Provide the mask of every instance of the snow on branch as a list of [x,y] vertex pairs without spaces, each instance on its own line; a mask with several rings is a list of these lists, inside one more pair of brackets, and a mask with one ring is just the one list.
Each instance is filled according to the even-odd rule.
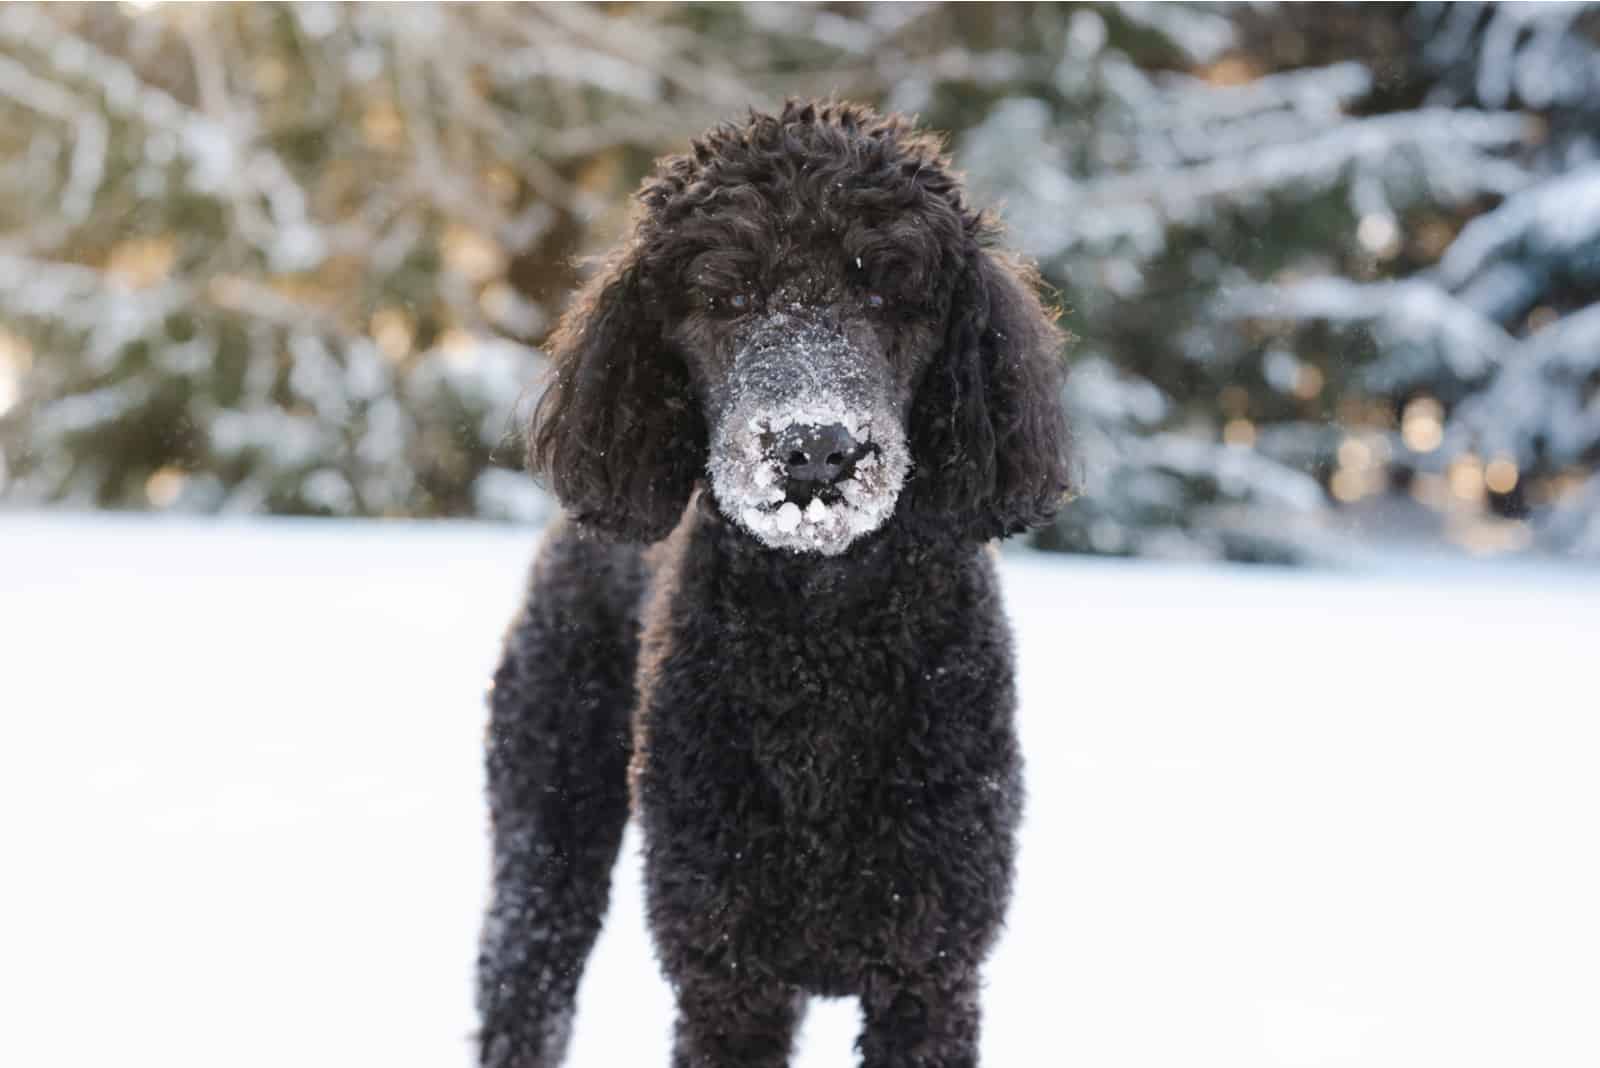
[[[1471,150],[1502,148],[1519,142],[1526,134],[1526,121],[1519,115],[1425,109],[1419,111],[1352,120],[1293,143],[1273,143],[1242,154],[1186,168],[1154,169],[1082,184],[1080,206],[1089,210],[1133,201],[1156,202],[1170,218],[1181,219],[1193,213],[1193,206],[1205,201],[1236,199],[1276,189],[1317,190],[1327,189],[1356,169],[1393,164],[1395,157],[1416,152],[1415,166],[1427,175],[1460,186],[1460,192],[1506,192],[1524,185],[1526,178],[1515,165],[1487,166]],[[1461,179],[1458,170],[1469,163],[1479,164],[1474,178]]]
[[1436,380],[1441,374],[1460,383],[1478,382],[1495,372],[1513,341],[1497,324],[1431,281],[1419,278],[1364,284],[1328,276],[1284,286],[1250,287],[1230,295],[1223,309],[1233,316],[1297,321],[1316,320],[1340,323],[1373,324],[1383,346],[1382,354],[1365,372],[1370,385],[1381,391],[1397,391],[1415,383]]
[[1120,374],[1111,362],[1099,356],[1078,360],[1073,367],[1065,388],[1065,401],[1070,410],[1084,419],[1107,424],[1122,424],[1144,428],[1156,427],[1169,413],[1169,402],[1157,387],[1138,377]]
[[23,65],[8,57],[0,55],[0,93],[37,112],[68,124],[73,128],[73,147],[68,177],[59,202],[61,213],[69,223],[81,223],[89,214],[94,194],[104,175],[108,134],[106,121],[73,94],[51,83],[35,77]]
[[1600,406],[1590,394],[1590,384],[1600,379],[1600,304],[1595,304],[1562,318],[1523,341],[1510,351],[1497,378],[1485,389],[1463,400],[1453,415],[1445,443],[1454,451],[1473,449],[1482,455],[1514,457],[1524,469],[1590,462],[1600,450]]
[[1559,107],[1594,108],[1600,85],[1600,50],[1587,35],[1575,31],[1578,20],[1600,8],[1595,2],[1565,2],[1557,3],[1500,3],[1488,6],[1488,19],[1480,25],[1486,4],[1421,3],[1415,15],[1420,37],[1427,42],[1423,55],[1439,70],[1468,70],[1471,94],[1485,107],[1500,108],[1518,104],[1539,109]]
[[1482,193],[1505,195],[1526,186],[1529,176],[1515,163],[1489,154],[1522,142],[1529,128],[1521,115],[1467,110],[1423,109],[1348,120],[1332,127],[1256,145],[1236,154],[1186,166],[1158,166],[1079,181],[1043,164],[1024,169],[1031,200],[1017,226],[1037,256],[1053,256],[1075,251],[1102,251],[1128,245],[1147,257],[1165,249],[1165,229],[1173,225],[1199,225],[1217,206],[1249,204],[1273,194],[1305,199],[1371,174],[1394,192],[1457,202]]
[[1214,484],[1218,494],[1225,498],[1252,502],[1297,513],[1315,512],[1322,507],[1325,499],[1322,489],[1312,477],[1276,462],[1250,449],[1207,441],[1186,435],[1164,433],[1131,441],[1128,453],[1130,459],[1142,466],[1173,472],[1195,481]]
[[1593,474],[1572,494],[1568,502],[1552,516],[1548,524],[1548,534],[1553,544],[1576,556],[1600,558],[1600,474]]
[[84,352],[91,367],[108,367],[122,346],[156,328],[166,316],[185,306],[193,297],[187,286],[174,283],[143,289],[131,288],[106,272],[87,266],[43,260],[0,252],[0,308],[15,318],[55,322],[88,337]]
[[1324,67],[1299,69],[1272,74],[1236,86],[1216,86],[1189,75],[1169,74],[1158,77],[1162,105],[1146,121],[1149,125],[1164,128],[1185,127],[1200,123],[1212,124],[1254,117],[1269,112],[1289,111],[1302,119],[1319,119],[1325,122],[1342,118],[1344,108],[1370,91],[1374,80],[1368,68],[1357,62],[1344,62]]
[[1133,0],[1116,5],[1118,12],[1130,21],[1152,30],[1166,38],[1182,50],[1191,61],[1201,63],[1209,62],[1217,58],[1235,42],[1234,27],[1227,17],[1217,13],[1207,5],[1176,3],[1143,2]]
[[1510,258],[1526,261],[1532,269],[1560,269],[1576,273],[1584,282],[1600,281],[1600,164],[1592,164],[1511,195],[1501,206],[1468,222],[1438,265],[1442,282],[1455,289],[1465,285],[1491,262]]

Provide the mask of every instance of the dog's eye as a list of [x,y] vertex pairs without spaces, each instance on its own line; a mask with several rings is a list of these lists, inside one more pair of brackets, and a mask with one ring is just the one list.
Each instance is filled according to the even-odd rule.
[[747,292],[737,292],[724,296],[705,293],[701,296],[702,306],[710,313],[724,319],[740,317],[753,310],[756,305],[754,297]]
[[885,305],[885,300],[882,294],[875,292],[869,292],[866,297],[866,302],[869,308],[876,310],[882,309]]

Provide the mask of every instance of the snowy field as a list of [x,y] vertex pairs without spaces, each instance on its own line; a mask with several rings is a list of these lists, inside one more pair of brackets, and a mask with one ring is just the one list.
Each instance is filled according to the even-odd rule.
[[[986,1064],[1135,1068],[1294,1066],[1586,1066],[1600,1065],[1600,672],[1600,575],[1526,569],[1343,574],[1166,567],[1017,556],[1004,565],[1022,655],[1023,728],[1032,788],[1017,903],[988,977]],[[37,518],[0,516],[0,898],[0,1065],[61,1066],[464,1068],[469,1062],[472,960],[486,864],[480,761],[484,684],[520,587],[534,536],[503,527]],[[670,1006],[641,923],[635,841],[630,837],[610,920],[582,991],[573,1068],[665,1065]],[[848,1065],[856,1011],[836,1002],[812,1010],[798,1065]]]

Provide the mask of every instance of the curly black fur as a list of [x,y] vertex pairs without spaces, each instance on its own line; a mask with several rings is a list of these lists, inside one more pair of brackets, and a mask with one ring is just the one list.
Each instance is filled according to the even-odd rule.
[[[553,1068],[563,1057],[578,976],[605,912],[611,866],[627,815],[627,761],[644,838],[649,920],[679,1005],[674,1068],[785,1065],[806,995],[859,997],[865,1022],[858,1048],[868,1068],[963,1068],[977,1064],[978,970],[1004,918],[1021,804],[1010,638],[986,541],[1048,520],[1066,489],[1058,333],[1036,297],[1034,276],[988,248],[996,227],[966,202],[935,142],[904,123],[848,104],[798,104],[712,131],[686,155],[665,159],[641,193],[643,210],[629,242],[578,299],[550,344],[557,371],[536,412],[530,454],[571,515],[548,532],[493,690],[489,758],[496,878],[480,956],[481,1063],[499,1068]],[[903,413],[912,466],[890,518],[835,557],[773,549],[724,516],[706,479],[710,427],[726,386],[725,350],[739,334],[715,310],[732,287],[755,294],[800,293],[885,368],[887,401]],[[853,312],[851,292],[887,293],[888,314]]]

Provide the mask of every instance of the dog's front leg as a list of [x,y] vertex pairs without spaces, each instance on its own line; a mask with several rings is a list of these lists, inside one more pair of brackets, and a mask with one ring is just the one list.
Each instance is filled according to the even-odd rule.
[[478,967],[480,1064],[485,1068],[557,1068],[563,1062],[580,978],[607,909],[612,871],[628,817],[626,770],[629,754],[628,718],[632,701],[635,628],[631,618],[632,578],[617,562],[619,553],[559,525],[552,527],[535,569],[535,586],[509,633],[491,693],[486,769],[493,836],[493,896],[483,926]]
[[736,973],[725,976],[702,975],[673,977],[678,1007],[672,1068],[786,1068],[805,1003],[804,997],[791,986]]
[[979,1011],[977,974],[975,969],[954,971],[942,976],[880,976],[868,985],[861,998],[863,1029],[858,1045],[862,1068],[976,1068],[978,1062]]

